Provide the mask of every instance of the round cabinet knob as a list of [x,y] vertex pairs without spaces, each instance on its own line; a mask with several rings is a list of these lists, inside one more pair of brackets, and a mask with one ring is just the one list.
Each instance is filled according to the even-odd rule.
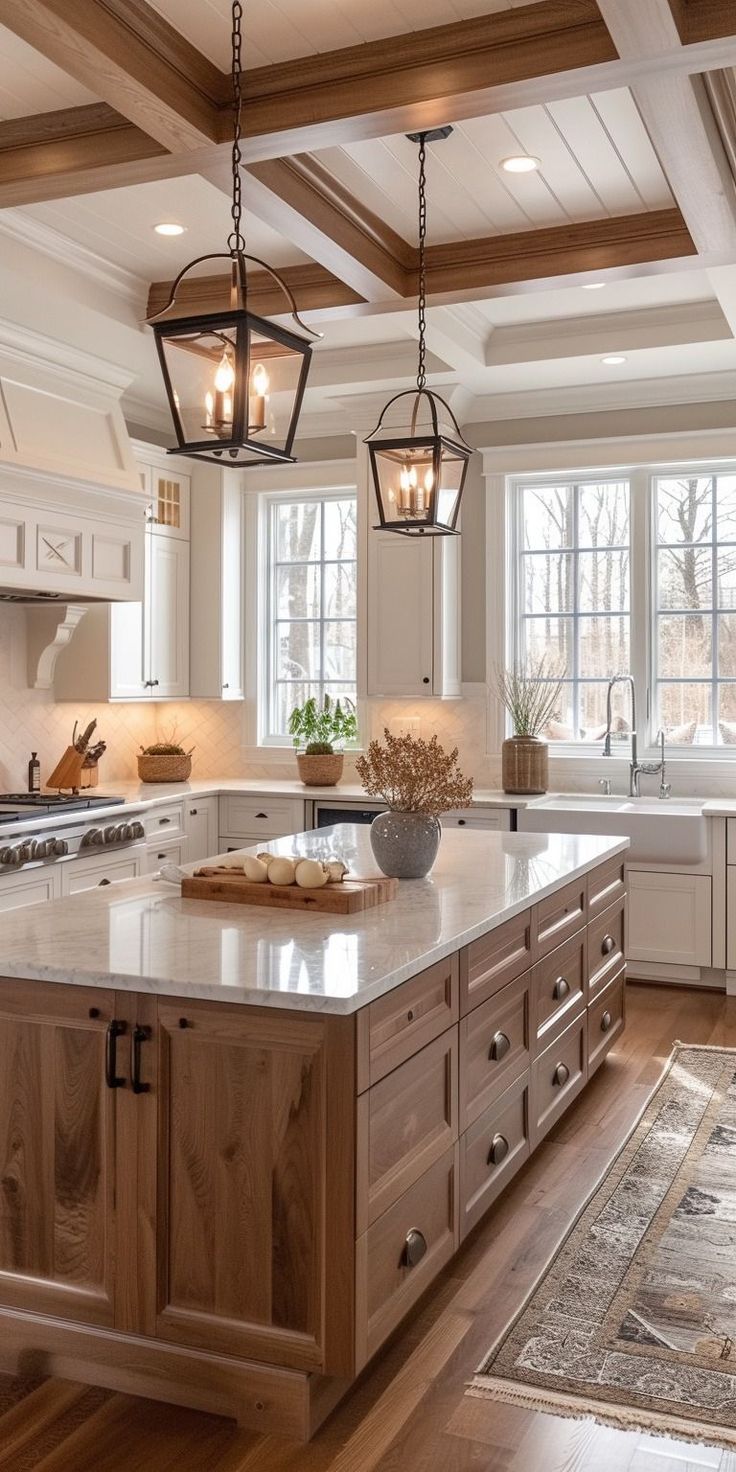
[[609,955],[615,948],[616,942],[613,936],[608,934],[604,936],[601,945],[601,951],[603,955]]
[[132,837],[136,840],[145,836],[145,830],[143,824],[139,821],[134,821],[131,825]]
[[570,987],[565,977],[559,976],[555,982],[552,995],[554,1000],[562,1000],[567,997],[570,991]]
[[559,1087],[565,1085],[569,1079],[570,1075],[570,1071],[567,1065],[563,1063],[559,1063],[556,1068],[553,1077],[553,1084]]
[[429,685],[430,683],[430,677],[423,677],[422,683],[425,685]]
[[12,846],[7,851],[7,863],[13,867],[20,867],[24,861],[21,848],[18,846]]
[[493,1138],[489,1151],[487,1159],[487,1164],[497,1166],[505,1159],[509,1151],[509,1144],[507,1139],[502,1134],[497,1133]]
[[504,1032],[499,1031],[494,1036],[491,1043],[488,1056],[490,1061],[499,1061],[509,1052],[511,1045],[510,1040]]
[[406,1236],[401,1257],[401,1265],[412,1269],[420,1262],[427,1252],[427,1242],[422,1232],[417,1229],[410,1229]]
[[68,841],[61,839],[57,839],[53,841],[53,852],[54,856],[59,857],[65,856],[69,853]]
[[102,844],[103,840],[103,835],[101,830],[96,828],[92,828],[85,833],[82,837],[80,847],[98,846]]
[[104,842],[115,842],[119,837],[119,830],[118,825],[107,825],[103,832],[103,836]]
[[119,825],[119,834],[122,841],[130,841],[133,837],[133,825],[127,822]]
[[0,849],[0,865],[8,865],[12,863],[11,855],[12,853],[11,847],[7,846]]
[[601,1018],[601,1031],[605,1033],[610,1029],[613,1020],[610,1011],[605,1011]]

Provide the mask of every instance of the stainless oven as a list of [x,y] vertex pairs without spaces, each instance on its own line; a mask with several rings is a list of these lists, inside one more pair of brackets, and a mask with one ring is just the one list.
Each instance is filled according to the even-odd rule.
[[313,802],[313,828],[320,828],[343,823],[370,824],[377,814],[386,810],[386,804],[365,802],[352,805],[348,802],[343,802],[319,799]]

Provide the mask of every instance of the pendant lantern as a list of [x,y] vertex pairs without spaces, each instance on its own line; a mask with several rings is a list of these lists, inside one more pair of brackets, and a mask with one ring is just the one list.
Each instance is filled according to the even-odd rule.
[[[410,536],[455,535],[468,463],[473,452],[464,440],[452,410],[443,398],[426,387],[426,144],[449,136],[451,127],[409,135],[411,141],[419,144],[419,220],[418,365],[416,389],[402,391],[387,402],[375,429],[366,439],[380,519],[376,530],[387,530]],[[408,424],[405,433],[381,431],[387,412],[401,400],[413,400],[410,410],[407,404]]]
[[[293,294],[281,276],[264,262],[246,254],[242,225],[241,178],[241,32],[243,8],[240,0],[232,0],[233,145],[232,150],[232,228],[225,251],[201,256],[187,264],[175,279],[167,305],[148,320],[154,334],[177,441],[169,452],[232,466],[294,462],[292,449],[310,364],[314,334],[299,318]],[[230,261],[230,302],[228,310],[168,318],[182,280],[196,266],[213,258]],[[247,262],[266,271],[282,291],[297,332],[251,312],[248,307]],[[271,411],[272,395],[279,397],[279,429]]]

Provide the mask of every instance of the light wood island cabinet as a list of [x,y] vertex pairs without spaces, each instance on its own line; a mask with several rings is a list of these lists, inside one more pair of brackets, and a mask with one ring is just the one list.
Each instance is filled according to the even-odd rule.
[[350,1015],[4,979],[0,1000],[0,1366],[13,1369],[23,1357],[40,1356],[50,1372],[229,1414],[247,1426],[306,1440],[455,1253],[463,1240],[597,1069],[624,1026],[623,922],[625,907],[623,856],[616,857]]

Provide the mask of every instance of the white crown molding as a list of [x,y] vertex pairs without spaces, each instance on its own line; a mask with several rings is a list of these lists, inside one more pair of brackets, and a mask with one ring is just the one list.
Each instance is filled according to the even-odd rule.
[[85,388],[99,393],[101,388],[114,391],[116,398],[134,381],[135,376],[132,372],[90,353],[9,320],[0,318],[0,353],[37,370],[59,370]]
[[147,280],[109,261],[87,247],[35,219],[20,209],[8,208],[0,211],[0,233],[40,253],[90,280],[139,307],[146,303]]
[[539,417],[548,417],[627,408],[642,408],[712,402],[736,397],[736,371],[729,370],[705,374],[675,375],[669,377],[629,380],[615,384],[584,384],[511,393],[478,395],[474,399],[472,416],[473,420],[490,422]]
[[654,432],[617,437],[577,438],[560,441],[537,442],[528,445],[488,446],[481,448],[484,476],[557,473],[561,471],[578,473],[589,470],[631,470],[639,466],[662,468],[668,465],[682,466],[730,459],[736,456],[736,428],[723,430],[684,430],[677,432]]
[[614,351],[702,342],[729,340],[733,336],[718,301],[706,299],[689,303],[574,316],[496,327],[488,339],[485,365],[490,367],[579,356],[604,351]]

